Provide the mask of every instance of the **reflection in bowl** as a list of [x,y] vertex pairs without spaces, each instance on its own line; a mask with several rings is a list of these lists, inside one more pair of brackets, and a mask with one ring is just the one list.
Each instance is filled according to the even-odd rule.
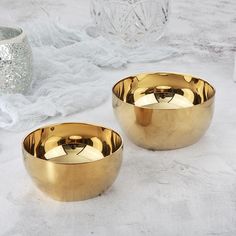
[[53,198],[57,200],[68,201],[82,200],[97,196],[106,190],[115,180],[119,171],[122,159],[122,152],[123,146],[121,137],[114,131],[110,129],[93,125],[80,123],[65,123],[50,126],[38,129],[29,134],[23,141],[23,147],[24,163],[29,174],[38,187]]
[[198,141],[205,132],[210,124],[213,115],[214,105],[215,89],[207,82],[194,76],[171,73],[160,72],[151,74],[141,74],[136,76],[132,76],[124,79],[115,84],[113,88],[113,106],[115,114],[120,124],[127,135],[133,142],[140,146],[148,149],[159,150],[172,149],[179,148],[190,145]]

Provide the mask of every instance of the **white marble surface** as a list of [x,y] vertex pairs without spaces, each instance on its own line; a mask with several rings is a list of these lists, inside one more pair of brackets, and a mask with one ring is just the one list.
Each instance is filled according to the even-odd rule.
[[[19,235],[144,235],[158,235],[163,236],[176,235],[180,236],[205,235],[215,235],[232,236],[236,235],[236,108],[235,104],[236,86],[233,82],[234,54],[236,50],[236,4],[234,0],[217,1],[213,0],[206,1],[180,0],[173,1],[172,12],[172,21],[164,39],[170,44],[183,52],[182,56],[156,63],[144,64],[133,64],[119,70],[105,70],[109,86],[107,93],[110,93],[112,83],[127,75],[145,71],[170,71],[185,72],[203,77],[216,86],[217,91],[215,115],[211,126],[205,136],[196,144],[186,148],[172,151],[153,152],[144,150],[131,143],[120,129],[112,112],[110,97],[104,104],[96,108],[66,117],[59,117],[48,120],[43,124],[54,122],[71,121],[93,122],[114,128],[123,135],[125,144],[123,165],[119,176],[113,187],[100,197],[81,202],[67,203],[56,202],[43,195],[32,183],[23,166],[21,154],[21,139],[28,131],[17,133],[0,130],[0,235],[6,236]],[[19,13],[18,22],[27,21],[36,14],[45,14],[45,10],[53,17],[60,15],[62,21],[67,24],[86,23],[88,19],[88,1],[40,1],[26,1],[0,0],[1,7],[16,15],[25,8],[25,16]],[[0,22],[3,23],[0,15]]]

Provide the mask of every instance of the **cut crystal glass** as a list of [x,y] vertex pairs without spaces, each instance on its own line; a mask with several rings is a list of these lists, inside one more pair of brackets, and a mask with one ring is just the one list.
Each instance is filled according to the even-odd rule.
[[162,35],[169,18],[169,0],[91,0],[91,14],[99,31],[101,35],[114,41],[118,41],[129,46],[133,46],[144,43],[148,42],[152,42],[158,40]]

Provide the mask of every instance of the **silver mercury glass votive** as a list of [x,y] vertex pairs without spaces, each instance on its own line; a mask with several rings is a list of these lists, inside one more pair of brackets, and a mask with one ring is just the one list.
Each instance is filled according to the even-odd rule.
[[0,94],[9,93],[24,93],[29,86],[32,80],[32,52],[26,35],[22,29],[18,28],[2,27],[0,25]]

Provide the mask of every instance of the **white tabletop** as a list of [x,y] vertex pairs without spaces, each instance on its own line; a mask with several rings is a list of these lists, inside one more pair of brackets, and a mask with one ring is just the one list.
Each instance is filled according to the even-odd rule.
[[[21,143],[23,136],[29,131],[19,132],[8,132],[0,129],[0,235],[103,235],[158,235],[163,236],[176,235],[180,236],[205,235],[215,235],[232,236],[236,235],[236,108],[235,104],[236,86],[233,82],[233,53],[236,49],[236,4],[234,0],[222,1],[187,1],[181,0],[173,3],[172,12],[172,21],[169,26],[172,36],[176,35],[172,42],[176,43],[177,47],[188,47],[188,53],[183,55],[156,63],[140,64],[132,64],[125,68],[117,70],[106,70],[107,79],[111,84],[127,75],[148,71],[167,71],[184,72],[202,77],[214,85],[217,90],[215,112],[212,124],[203,138],[197,143],[189,147],[171,151],[147,151],[132,144],[121,130],[113,114],[111,103],[111,97],[99,107],[66,117],[58,117],[45,121],[43,125],[56,122],[75,121],[101,124],[119,131],[124,139],[124,158],[121,170],[118,178],[111,188],[100,197],[80,202],[63,203],[52,200],[39,191],[31,181],[23,166],[21,150]],[[43,7],[55,14],[60,10],[62,19],[67,23],[78,16],[84,24],[85,10],[88,6],[86,1],[71,1],[72,11],[68,0],[46,5],[45,1]],[[17,4],[13,1],[7,1],[1,0],[4,10],[8,9],[10,2],[13,13],[17,15]],[[33,5],[33,12],[37,10],[37,6]],[[26,19],[18,17],[19,22]],[[106,93],[111,93],[111,87]],[[75,11],[81,11],[81,15]]]

